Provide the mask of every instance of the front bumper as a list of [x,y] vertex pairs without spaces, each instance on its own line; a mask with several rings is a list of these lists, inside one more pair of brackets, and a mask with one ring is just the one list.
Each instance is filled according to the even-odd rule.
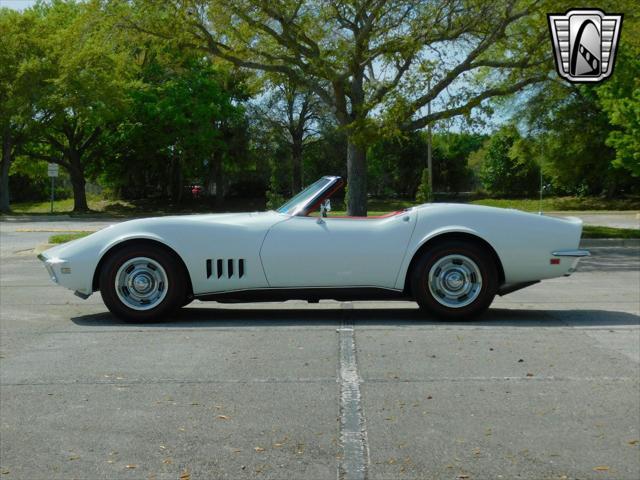
[[59,276],[63,272],[59,269],[59,265],[68,263],[60,259],[54,258],[50,258],[45,255],[41,253],[36,257],[43,262],[46,269],[51,279],[54,283],[59,284]]
[[88,298],[92,293],[84,291],[86,289],[78,288],[73,280],[72,267],[69,261],[56,257],[50,257],[43,253],[42,253],[37,256],[38,259],[42,261],[52,281],[57,284],[73,290],[76,295],[84,299]]

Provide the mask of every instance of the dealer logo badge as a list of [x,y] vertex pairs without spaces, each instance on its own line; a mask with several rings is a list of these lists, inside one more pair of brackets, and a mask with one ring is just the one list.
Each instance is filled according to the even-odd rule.
[[592,83],[599,82],[609,77],[613,71],[616,50],[622,22],[623,14],[613,14],[609,15],[599,10],[591,9],[571,9],[564,14],[548,14],[548,25],[551,33],[557,71],[561,77],[573,83]]

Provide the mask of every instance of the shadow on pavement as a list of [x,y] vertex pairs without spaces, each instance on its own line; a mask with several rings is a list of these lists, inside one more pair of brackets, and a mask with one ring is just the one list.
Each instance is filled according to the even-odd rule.
[[479,318],[473,320],[456,322],[440,321],[416,308],[342,309],[338,307],[334,309],[244,309],[190,307],[183,309],[162,322],[129,324],[118,319],[107,312],[70,318],[78,326],[129,326],[136,329],[152,327],[177,328],[197,327],[201,328],[321,326],[339,326],[344,318],[352,321],[358,326],[378,326],[407,327],[436,325],[440,326],[517,327],[579,327],[640,326],[640,316],[625,312],[596,310],[537,310],[491,309]]

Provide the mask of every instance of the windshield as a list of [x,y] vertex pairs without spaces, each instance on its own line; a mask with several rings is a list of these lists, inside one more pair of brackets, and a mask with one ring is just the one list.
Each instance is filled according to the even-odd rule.
[[293,214],[299,210],[315,197],[332,181],[330,178],[321,178],[321,179],[312,184],[304,189],[276,210],[280,213]]

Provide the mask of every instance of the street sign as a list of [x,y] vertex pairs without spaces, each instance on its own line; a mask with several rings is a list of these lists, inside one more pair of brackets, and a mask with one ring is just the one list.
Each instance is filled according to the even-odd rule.
[[49,163],[48,166],[48,176],[53,178],[54,177],[58,177],[59,171],[59,165],[54,163]]

